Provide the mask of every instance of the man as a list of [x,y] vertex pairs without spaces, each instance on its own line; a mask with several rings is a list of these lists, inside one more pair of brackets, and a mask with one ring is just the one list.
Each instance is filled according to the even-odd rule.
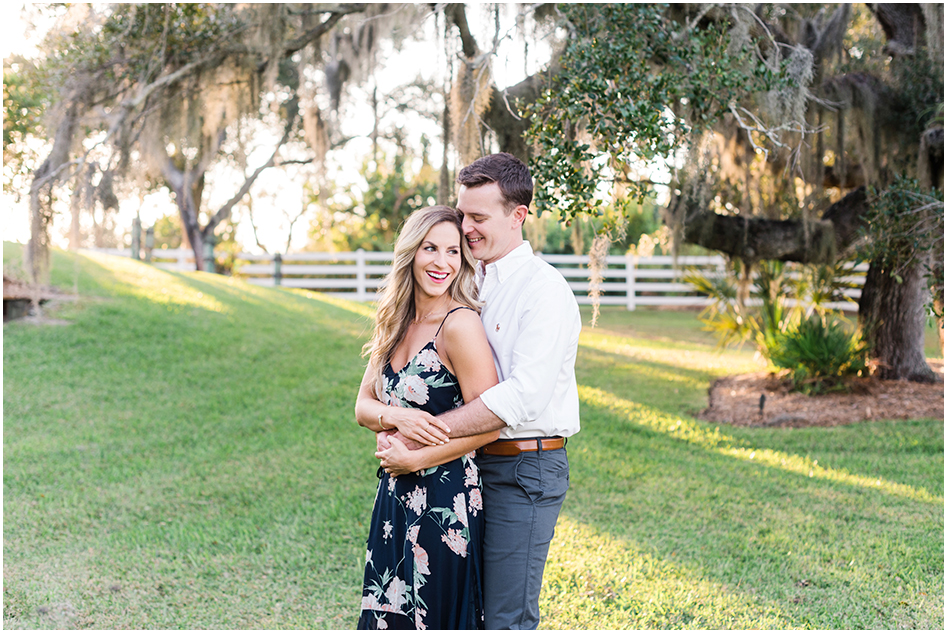
[[474,257],[479,260],[480,299],[485,302],[481,316],[492,349],[500,383],[466,405],[439,417],[451,426],[451,436],[464,436],[500,429],[500,440],[482,448],[478,456],[485,503],[484,578],[485,626],[489,629],[536,629],[539,623],[539,598],[546,557],[569,482],[569,468],[564,439],[579,431],[579,403],[574,369],[581,324],[578,305],[562,274],[533,254],[530,244],[523,239],[522,227],[532,201],[533,183],[526,165],[508,153],[485,156],[459,171],[458,209],[464,214],[463,231]]

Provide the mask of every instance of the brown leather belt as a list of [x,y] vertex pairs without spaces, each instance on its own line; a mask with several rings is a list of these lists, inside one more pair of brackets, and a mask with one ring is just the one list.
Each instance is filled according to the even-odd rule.
[[499,440],[481,447],[477,451],[478,455],[480,454],[506,456],[515,456],[525,452],[546,451],[555,450],[563,448],[566,443],[566,439],[561,437],[549,437],[547,438],[535,438],[512,440]]

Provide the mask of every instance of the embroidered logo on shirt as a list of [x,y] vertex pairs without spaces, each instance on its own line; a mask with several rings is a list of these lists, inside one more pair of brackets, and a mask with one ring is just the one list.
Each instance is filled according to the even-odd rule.
[[496,332],[499,332],[500,328],[500,324],[498,323],[496,326]]

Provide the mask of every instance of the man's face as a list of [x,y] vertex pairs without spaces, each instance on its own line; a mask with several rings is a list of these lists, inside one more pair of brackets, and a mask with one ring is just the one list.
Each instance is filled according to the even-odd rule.
[[518,206],[507,215],[500,189],[496,182],[472,188],[461,186],[458,196],[458,208],[463,214],[463,232],[474,257],[486,264],[494,263],[522,243],[522,224],[528,209],[524,206]]

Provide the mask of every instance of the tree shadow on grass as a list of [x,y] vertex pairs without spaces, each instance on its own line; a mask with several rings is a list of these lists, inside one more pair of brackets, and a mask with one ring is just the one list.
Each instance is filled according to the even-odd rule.
[[[929,488],[931,493],[942,495],[943,487],[941,478],[930,479],[930,466],[943,466],[943,424],[922,421],[866,422],[848,426],[801,428],[747,428],[697,421],[695,425],[723,432],[736,445],[786,451],[835,463],[857,474],[872,477],[888,475],[895,481]],[[707,388],[719,374],[721,368],[681,368],[680,362],[647,360],[584,346],[580,350],[577,366],[578,380],[619,397],[667,414],[694,417],[707,406]],[[923,460],[932,458],[940,461],[929,464]],[[695,366],[705,365],[698,361]]]
[[[760,616],[755,624],[815,628],[942,625],[943,499],[903,485],[886,484],[874,489],[870,480],[836,475],[815,465],[812,473],[792,454],[769,453],[757,458],[728,448],[728,437],[696,421],[644,405],[615,403],[616,396],[586,388],[583,392],[583,431],[569,444],[572,486],[563,511],[564,517],[633,552],[658,560],[658,566],[629,584],[604,579],[597,589],[614,592],[614,601],[628,610],[630,626],[690,626],[729,627],[727,613],[702,602],[689,602],[685,592],[649,594],[648,582],[661,582],[662,573],[678,573],[684,585],[708,581],[742,597]],[[665,598],[674,618],[642,618],[643,598]],[[570,552],[563,549],[561,562],[568,562]]]
[[580,349],[576,365],[577,380],[609,391],[622,392],[627,398],[669,413],[683,413],[694,415],[707,406],[707,391],[713,381],[720,375],[721,369],[701,368],[699,362],[694,362],[695,367],[682,367],[679,363],[629,356],[625,354],[587,347],[583,345]]

